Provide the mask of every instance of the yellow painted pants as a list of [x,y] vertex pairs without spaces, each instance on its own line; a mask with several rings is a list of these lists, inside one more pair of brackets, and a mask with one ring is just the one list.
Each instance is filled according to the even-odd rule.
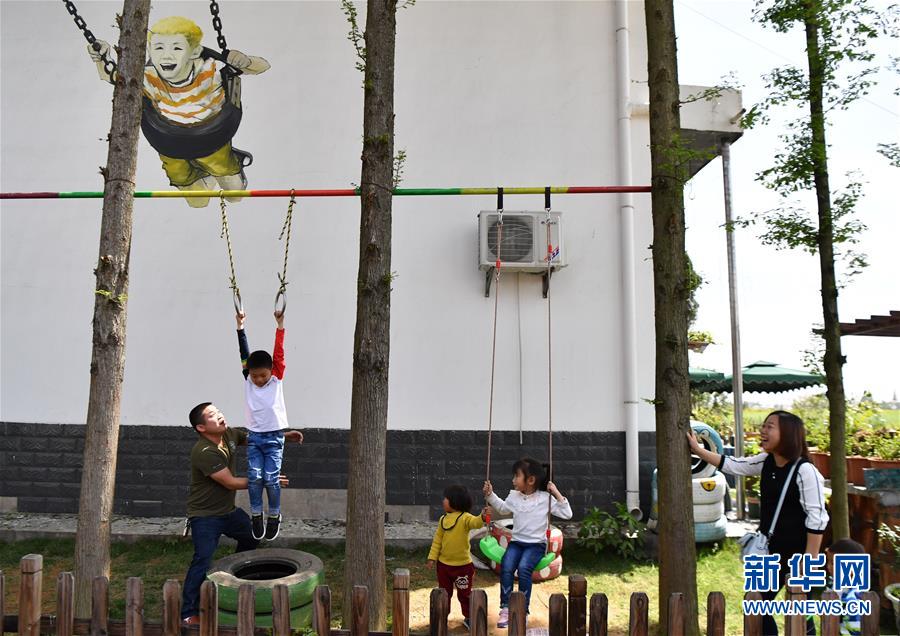
[[165,156],[160,154],[163,169],[168,177],[172,186],[179,187],[190,186],[198,180],[207,176],[217,177],[235,175],[241,172],[242,167],[238,158],[232,149],[231,143],[229,142],[213,153],[204,157],[192,159],[178,159]]

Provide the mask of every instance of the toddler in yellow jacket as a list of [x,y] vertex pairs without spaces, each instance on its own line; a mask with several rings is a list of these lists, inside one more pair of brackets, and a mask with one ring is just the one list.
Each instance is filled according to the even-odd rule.
[[443,507],[446,514],[441,516],[428,557],[427,565],[430,569],[437,563],[437,571],[438,585],[448,593],[448,607],[455,588],[462,609],[465,628],[469,628],[469,603],[471,590],[474,580],[475,570],[471,557],[468,531],[483,527],[484,523],[483,516],[469,514],[473,504],[471,495],[464,486],[453,484],[444,489]]

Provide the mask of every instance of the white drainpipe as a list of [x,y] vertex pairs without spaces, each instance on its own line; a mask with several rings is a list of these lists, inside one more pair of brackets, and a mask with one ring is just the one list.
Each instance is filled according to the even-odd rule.
[[[637,518],[641,517],[639,502],[639,455],[637,377],[635,283],[634,259],[633,195],[629,193],[619,194],[620,248],[620,261],[622,301],[622,353],[623,409],[625,432],[626,476],[626,504],[631,514]],[[616,96],[618,151],[618,163],[617,176],[619,185],[632,185],[630,77],[628,17],[628,0],[616,0],[615,6],[616,20]]]

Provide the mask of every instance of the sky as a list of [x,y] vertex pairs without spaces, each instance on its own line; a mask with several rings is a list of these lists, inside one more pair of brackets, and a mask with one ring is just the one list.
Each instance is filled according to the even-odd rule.
[[[893,189],[900,173],[875,151],[878,143],[897,142],[900,134],[900,98],[893,94],[898,85],[898,75],[882,68],[877,75],[878,85],[847,111],[836,113],[827,132],[832,191],[847,184],[846,172],[856,170],[864,183],[864,196],[857,206],[858,217],[868,226],[857,248],[868,256],[869,267],[848,282],[838,299],[840,320],[846,322],[900,309],[900,207]],[[803,351],[813,346],[811,329],[822,321],[818,256],[799,251],[778,251],[760,242],[760,229],[751,227],[736,231],[736,264],[742,364],[764,359],[794,368],[803,368]],[[794,64],[805,70],[804,36],[800,30],[781,35],[751,21],[754,3],[722,0],[675,0],[680,84],[716,85],[731,73],[742,87],[744,107],[748,108],[767,94],[762,76],[776,66]],[[731,372],[731,343],[721,159],[715,159],[686,186],[687,249],[695,268],[706,281],[697,294],[700,307],[693,329],[711,331],[716,342],[701,354],[691,353],[690,365]],[[768,166],[779,145],[778,132],[801,111],[782,109],[767,127],[750,129],[732,147],[733,215],[743,218],[776,207],[780,198],[755,180],[755,175]],[[846,395],[857,398],[869,390],[876,400],[887,401],[900,393],[900,338],[851,336],[842,338]],[[744,399],[768,405],[788,405],[797,397],[814,391],[746,395]],[[883,39],[874,47],[882,67],[888,63],[888,53],[899,54],[899,43]],[[875,0],[871,5],[884,9],[889,3]]]

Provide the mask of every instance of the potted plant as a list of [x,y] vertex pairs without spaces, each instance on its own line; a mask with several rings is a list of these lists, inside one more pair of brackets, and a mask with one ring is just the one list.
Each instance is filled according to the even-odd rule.
[[[760,503],[759,476],[748,476],[744,478],[744,490],[746,498],[748,515],[752,518],[756,519],[760,518]],[[758,454],[761,450],[758,440],[753,437],[748,437],[744,439],[743,454],[746,457]]]
[[706,331],[688,331],[688,348],[692,351],[699,353],[702,353],[709,344],[715,344],[711,333]]
[[877,431],[874,436],[874,456],[871,462],[871,468],[900,468],[900,435],[897,431],[889,429],[882,429]]
[[758,476],[749,476],[744,478],[744,482],[747,506],[747,510],[749,518],[760,519],[759,478]]
[[878,552],[879,576],[879,583],[884,592],[885,597],[889,599],[894,609],[895,620],[900,634],[900,578],[898,574],[900,570],[900,526],[881,524],[877,531],[880,542],[880,548]]
[[863,469],[871,467],[871,461],[870,457],[875,454],[874,445],[874,436],[871,430],[858,430],[847,436],[845,448],[847,455],[847,481],[856,485],[864,485],[864,474]]
[[807,440],[809,447],[809,458],[819,472],[825,479],[829,479],[831,475],[830,464],[829,439],[829,432],[826,424],[820,420],[811,419],[806,423],[807,435]]

